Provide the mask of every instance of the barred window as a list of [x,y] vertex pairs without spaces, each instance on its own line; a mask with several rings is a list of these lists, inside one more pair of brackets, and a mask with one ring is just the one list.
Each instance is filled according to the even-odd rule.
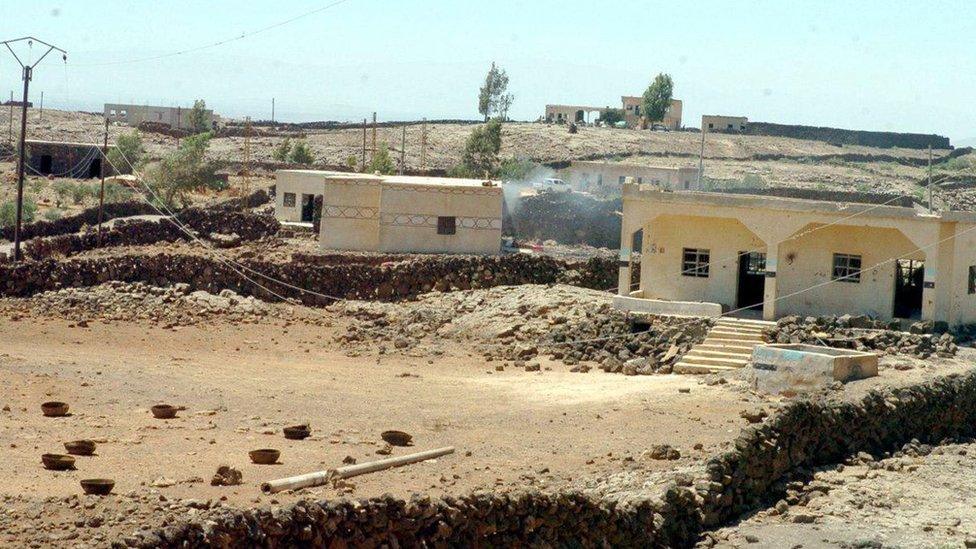
[[681,273],[684,276],[699,277],[707,278],[709,275],[709,264],[710,252],[706,249],[695,249],[683,248],[682,270]]
[[860,282],[862,259],[860,255],[840,254],[833,254],[833,261],[832,279],[845,282],[856,283]]
[[295,207],[296,203],[296,193],[285,192],[283,195],[283,207]]
[[439,216],[437,223],[437,234],[442,235],[452,235],[456,234],[456,217],[450,216]]
[[976,266],[969,266],[968,273],[968,294],[976,294]]

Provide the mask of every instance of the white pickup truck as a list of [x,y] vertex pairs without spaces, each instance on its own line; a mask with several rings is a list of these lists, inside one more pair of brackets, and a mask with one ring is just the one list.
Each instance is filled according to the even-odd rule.
[[539,182],[534,182],[532,186],[537,192],[571,192],[569,185],[563,180],[555,178],[546,178]]

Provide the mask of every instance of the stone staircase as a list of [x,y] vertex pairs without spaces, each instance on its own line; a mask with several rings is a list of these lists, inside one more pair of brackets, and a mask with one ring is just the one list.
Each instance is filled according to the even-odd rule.
[[742,368],[750,362],[753,348],[765,342],[762,335],[762,329],[776,324],[768,321],[723,317],[709,330],[704,341],[696,345],[675,364],[673,371],[677,373],[709,373]]

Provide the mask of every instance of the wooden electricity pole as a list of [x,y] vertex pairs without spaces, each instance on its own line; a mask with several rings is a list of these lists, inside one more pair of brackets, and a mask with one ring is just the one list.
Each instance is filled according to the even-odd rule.
[[104,217],[103,213],[105,192],[105,174],[107,167],[107,153],[108,137],[109,121],[107,117],[105,119],[104,138],[102,152],[103,160],[101,164],[101,181],[99,199],[98,228],[98,247],[102,247],[102,234],[103,228],[102,226]]
[[372,144],[370,156],[371,164],[375,158],[376,148],[377,129],[376,124],[376,113],[374,110],[372,118]]
[[249,115],[245,120],[244,166],[244,173],[245,187],[244,198],[242,201],[242,211],[246,209],[246,200],[250,193],[250,146],[251,124],[251,119]]
[[420,169],[423,174],[426,174],[427,166],[427,122],[425,117],[422,123],[421,144]]
[[365,117],[363,120],[363,130],[362,149],[361,172],[365,172],[367,168],[366,159],[367,133],[367,120]]
[[402,126],[401,140],[400,171],[400,175],[403,175],[405,171],[405,143],[406,129],[406,125]]
[[933,213],[933,199],[932,176],[932,149],[930,144],[928,148],[928,180],[927,189],[928,207],[929,213]]
[[701,190],[702,179],[703,173],[703,160],[705,140],[705,135],[706,131],[704,127],[702,127],[701,134],[701,140],[699,162],[699,168],[697,176],[696,186],[696,190]]

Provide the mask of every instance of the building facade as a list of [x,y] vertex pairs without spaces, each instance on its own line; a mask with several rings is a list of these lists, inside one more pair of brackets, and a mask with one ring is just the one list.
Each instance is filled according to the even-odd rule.
[[26,162],[28,173],[42,176],[79,179],[100,178],[104,172],[105,177],[115,174],[111,165],[103,161],[101,147],[95,144],[45,141],[37,140],[27,140],[25,144],[27,149]]
[[498,254],[501,248],[503,188],[495,181],[405,176],[389,176],[307,170],[281,170],[276,173],[276,212],[281,220],[290,220],[302,215],[305,208],[298,208],[308,200],[314,201],[315,191],[323,197],[320,234],[320,247],[327,249],[414,253]]
[[[190,114],[193,107],[167,107],[143,105],[121,104],[104,104],[104,116],[111,122],[129,125],[134,127],[144,122],[158,123],[165,124],[177,129],[187,128],[191,127]],[[212,128],[219,119],[210,108],[204,111],[207,125]]]
[[[615,304],[624,309],[677,314],[708,315],[723,311],[748,312],[770,320],[785,316],[863,314],[882,319],[904,318],[943,321],[951,325],[976,323],[976,214],[970,212],[918,213],[912,208],[714,193],[665,193],[648,186],[625,185],[623,192],[622,243],[620,253],[620,283]],[[629,276],[639,253],[639,288],[631,288]]]
[[717,132],[745,132],[748,127],[748,121],[747,117],[724,116],[718,115],[703,115],[701,125],[702,131]]
[[548,123],[580,123],[587,124],[596,122],[607,108],[601,107],[570,105],[546,105],[544,121]]
[[624,183],[629,179],[638,184],[651,184],[667,190],[698,190],[698,167],[676,167],[648,166],[618,162],[600,161],[572,161],[569,166],[558,171],[559,177],[568,183],[575,191],[592,193],[600,195],[619,194]]
[[[635,128],[650,128],[652,123],[644,118],[645,114],[642,109],[643,99],[641,96],[622,96],[621,100],[624,113],[624,119],[628,127]],[[681,128],[682,108],[682,101],[677,99],[673,99],[662,120],[653,124],[659,124],[670,130],[678,130]]]

